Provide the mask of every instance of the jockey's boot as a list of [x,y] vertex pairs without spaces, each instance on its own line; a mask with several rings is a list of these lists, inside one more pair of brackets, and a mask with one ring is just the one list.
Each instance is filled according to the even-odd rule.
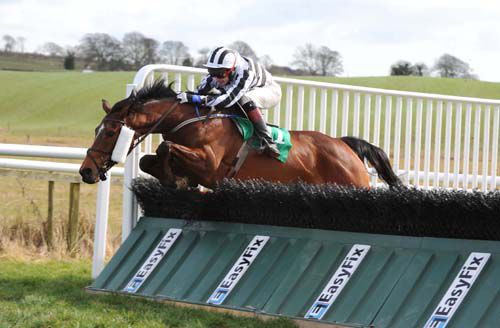
[[255,134],[259,139],[261,144],[261,150],[265,152],[268,155],[274,158],[279,158],[280,153],[276,144],[272,139],[270,132],[267,128],[266,122],[265,122],[263,117],[259,109],[255,108],[247,113],[254,126]]

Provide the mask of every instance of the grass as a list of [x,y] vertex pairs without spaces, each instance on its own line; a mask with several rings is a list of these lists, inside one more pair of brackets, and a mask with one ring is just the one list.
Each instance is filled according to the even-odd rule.
[[[29,53],[10,53],[0,52],[0,70],[32,71],[64,71],[64,57],[60,56],[47,56]],[[82,70],[85,64],[83,59],[76,58],[75,63],[75,70]]]
[[22,72],[0,71],[0,84],[2,91],[0,98],[0,127],[6,135],[31,135],[61,137],[73,137],[92,136],[94,128],[102,117],[101,98],[108,98],[111,102],[115,102],[125,96],[125,84],[132,79],[134,73],[128,72],[83,74],[76,72]]
[[0,258],[0,327],[53,327],[145,327],[149,328],[160,327],[206,327],[229,328],[234,327],[279,328],[294,327],[294,323],[283,319],[268,321],[263,321],[251,318],[241,318],[213,313],[201,310],[187,309],[140,299],[116,295],[107,295],[97,296],[85,293],[84,288],[90,284],[90,261],[38,261],[26,262],[4,258]]

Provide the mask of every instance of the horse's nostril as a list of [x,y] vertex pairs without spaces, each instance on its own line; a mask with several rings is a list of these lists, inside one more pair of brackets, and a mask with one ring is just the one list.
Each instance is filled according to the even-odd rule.
[[80,173],[82,177],[87,177],[91,175],[92,174],[92,170],[89,168],[85,168],[81,170]]

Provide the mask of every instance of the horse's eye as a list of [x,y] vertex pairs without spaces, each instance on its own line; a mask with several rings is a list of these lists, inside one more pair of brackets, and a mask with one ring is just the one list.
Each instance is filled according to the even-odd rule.
[[116,133],[113,131],[107,131],[106,134],[107,137],[111,137]]

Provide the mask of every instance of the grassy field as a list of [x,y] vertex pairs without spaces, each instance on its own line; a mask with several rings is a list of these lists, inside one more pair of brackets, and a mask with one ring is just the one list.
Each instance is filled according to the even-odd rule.
[[24,328],[33,327],[110,327],[145,327],[149,328],[158,327],[197,328],[207,327],[220,328],[239,328],[243,327],[268,328],[280,328],[295,327],[294,323],[283,319],[268,321],[246,318],[237,318],[232,316],[212,313],[200,310],[192,310],[144,300],[116,295],[98,296],[87,294],[83,289],[90,284],[90,261],[33,261],[29,262],[0,258],[0,327]]
[[[0,70],[30,71],[64,71],[64,57],[58,56],[47,56],[29,53],[10,53],[0,52]],[[75,71],[81,71],[84,67],[84,60],[77,58],[75,61]]]

